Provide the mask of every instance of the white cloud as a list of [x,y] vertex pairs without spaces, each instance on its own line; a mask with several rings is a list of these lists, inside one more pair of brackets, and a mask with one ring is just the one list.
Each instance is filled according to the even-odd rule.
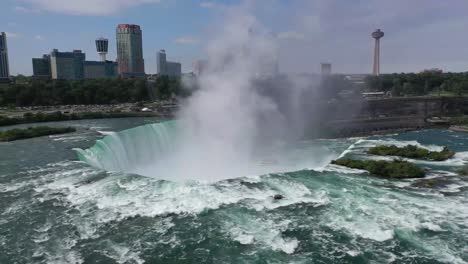
[[215,8],[216,6],[216,4],[212,2],[201,2],[200,5],[200,7],[205,8],[212,9],[210,8]]
[[184,37],[180,37],[174,40],[175,43],[179,44],[183,44],[192,45],[200,43],[198,42],[200,41],[196,38],[191,36],[182,36]]
[[40,13],[40,10],[36,9],[32,9],[24,7],[25,6],[15,6],[14,9],[16,12],[27,13]]
[[36,35],[35,34],[34,39],[39,40],[41,41],[45,39],[44,36],[40,35]]
[[60,13],[72,15],[84,15],[99,16],[112,15],[120,12],[128,8],[144,4],[160,3],[160,0],[24,0],[30,3],[33,9],[38,10]]
[[12,32],[5,32],[5,34],[6,34],[8,38],[15,38],[20,37],[20,34]]
[[302,33],[295,31],[284,31],[286,32],[281,32],[277,34],[277,36],[279,39],[292,40],[301,40],[305,39],[305,35]]

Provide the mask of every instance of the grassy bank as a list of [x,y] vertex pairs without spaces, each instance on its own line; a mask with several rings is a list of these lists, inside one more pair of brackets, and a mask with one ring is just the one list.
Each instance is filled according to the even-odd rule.
[[390,161],[362,160],[356,160],[343,158],[330,162],[333,164],[355,169],[367,170],[372,174],[378,176],[388,178],[402,179],[409,178],[421,178],[425,176],[424,170],[417,166],[411,163],[405,161],[397,160]]
[[57,111],[58,112],[46,113],[27,113],[22,116],[24,117],[13,118],[2,116],[0,116],[0,126],[4,126],[20,124],[44,122],[65,121],[73,120],[94,119],[117,118],[136,117],[151,117],[156,116],[154,113],[136,112],[87,112],[67,114]]
[[410,145],[403,147],[398,147],[394,145],[386,146],[385,144],[380,146],[376,146],[369,149],[368,153],[373,155],[388,156],[396,156],[408,158],[425,160],[434,161],[443,161],[452,158],[455,154],[455,152],[451,150],[446,147],[444,147],[442,151],[432,151],[412,145]]
[[49,135],[61,134],[74,132],[77,130],[72,127],[56,128],[44,126],[39,127],[30,127],[26,129],[15,129],[4,131],[0,131],[0,142],[5,141],[11,141],[30,138],[39,137]]

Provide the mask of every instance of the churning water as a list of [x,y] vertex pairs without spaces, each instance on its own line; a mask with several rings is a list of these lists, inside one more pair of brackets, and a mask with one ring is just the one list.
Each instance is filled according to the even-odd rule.
[[[170,179],[179,172],[191,173],[187,168],[168,172],[159,168],[167,162],[161,155],[170,155],[177,147],[176,122],[155,124],[149,119],[119,119],[68,123],[75,126],[90,128],[76,133],[0,144],[0,263],[468,263],[468,179],[454,174],[455,169],[468,164],[468,135],[441,130],[433,130],[378,137],[304,141],[291,146],[274,146],[268,151],[262,152],[247,170],[235,172],[248,174],[217,181]],[[363,158],[377,158],[365,155],[365,148],[381,143],[394,144],[419,144],[424,147],[437,148],[447,145],[458,152],[454,158],[445,162],[418,162],[429,171],[430,185],[421,180],[392,181],[373,177],[360,171],[327,165],[328,161],[341,155],[354,155]],[[273,200],[275,194],[282,194],[285,199]],[[72,148],[81,148],[78,153],[81,163]]]

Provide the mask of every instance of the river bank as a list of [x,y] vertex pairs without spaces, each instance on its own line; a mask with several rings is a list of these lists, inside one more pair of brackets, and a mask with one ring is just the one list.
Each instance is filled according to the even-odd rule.
[[23,107],[11,108],[0,108],[0,126],[6,126],[22,124],[49,122],[78,120],[95,119],[121,118],[138,117],[160,117],[165,118],[173,116],[175,111],[178,109],[178,105],[170,102],[158,102],[154,103],[127,104],[109,105],[74,105],[52,106]]
[[39,127],[29,127],[25,129],[21,129],[17,128],[9,130],[4,131],[0,131],[0,142],[14,141],[17,140],[26,139],[45,136],[63,134],[75,132],[78,131],[72,127],[55,127],[41,126]]

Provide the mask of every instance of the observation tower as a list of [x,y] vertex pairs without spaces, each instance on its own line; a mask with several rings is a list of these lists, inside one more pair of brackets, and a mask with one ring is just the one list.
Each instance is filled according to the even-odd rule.
[[372,33],[372,38],[376,39],[375,40],[374,57],[373,71],[373,75],[377,75],[376,76],[380,75],[380,40],[383,36],[384,38],[384,32],[379,29],[378,29]]
[[100,55],[101,61],[106,61],[106,56],[108,52],[108,39],[102,38],[96,39],[96,45],[97,53]]

